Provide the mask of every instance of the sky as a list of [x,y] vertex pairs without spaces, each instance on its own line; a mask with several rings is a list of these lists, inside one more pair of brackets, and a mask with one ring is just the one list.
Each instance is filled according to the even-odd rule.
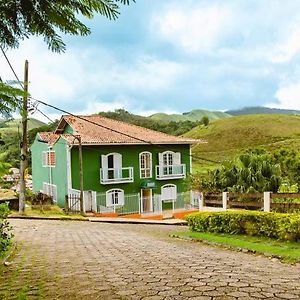
[[[224,110],[241,108],[247,106],[264,106],[291,109],[300,109],[300,1],[290,0],[158,0],[136,0],[136,3],[122,8],[120,18],[115,21],[110,21],[101,16],[96,16],[93,20],[83,20],[92,29],[92,34],[87,37],[63,36],[68,50],[63,54],[51,53],[41,38],[31,38],[21,43],[18,49],[7,51],[7,55],[18,74],[22,79],[25,58],[29,60],[29,92],[34,97],[73,113],[86,114],[122,108],[134,113],[149,115],[156,112],[181,113],[195,109]],[[3,57],[0,54],[0,76],[6,80],[15,79]],[[43,106],[38,107],[53,119],[60,114]]]

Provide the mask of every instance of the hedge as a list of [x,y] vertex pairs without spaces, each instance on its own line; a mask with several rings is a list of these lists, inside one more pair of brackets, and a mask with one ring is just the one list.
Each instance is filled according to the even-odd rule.
[[205,232],[235,234],[242,234],[263,236],[277,239],[293,241],[300,241],[300,214],[287,214],[251,211],[227,211],[225,212],[202,212],[194,214],[191,214],[186,217],[190,230],[194,231]]
[[4,204],[0,204],[0,258],[2,255],[8,248],[11,243],[12,237],[13,237],[12,228],[6,219],[9,213],[9,209],[7,204],[6,203]]

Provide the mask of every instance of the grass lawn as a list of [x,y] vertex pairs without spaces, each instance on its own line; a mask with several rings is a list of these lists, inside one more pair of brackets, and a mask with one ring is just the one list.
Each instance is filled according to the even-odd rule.
[[9,189],[0,189],[0,198],[12,197],[15,196],[15,192]]
[[245,249],[256,252],[256,253],[272,255],[279,257],[285,261],[290,262],[300,262],[300,242],[292,242],[280,241],[268,238],[262,237],[242,235],[216,234],[212,233],[198,232],[188,231],[186,232],[177,232],[172,236],[186,237],[201,241],[206,241],[216,243],[223,246],[229,246],[238,249]]
[[[49,206],[45,206],[44,210],[38,209],[33,209],[30,207],[26,207],[25,210],[25,216],[32,217],[50,218],[53,217],[63,219],[86,219],[85,217],[79,214],[66,214],[60,207],[53,205]],[[13,211],[12,211],[11,215],[14,216],[20,216],[19,212]]]

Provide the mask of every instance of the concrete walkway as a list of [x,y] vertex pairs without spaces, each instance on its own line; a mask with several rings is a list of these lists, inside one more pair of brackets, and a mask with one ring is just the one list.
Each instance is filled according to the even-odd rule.
[[199,243],[195,243],[170,238],[169,233],[186,230],[186,227],[174,226],[123,224],[115,224],[91,222],[76,222],[37,220],[15,220],[10,220],[15,229],[16,240],[19,248],[8,267],[0,266],[0,299],[52,299],[96,299],[171,300],[200,299],[204,300],[259,299],[300,299],[300,266],[285,264],[262,257],[213,247]]

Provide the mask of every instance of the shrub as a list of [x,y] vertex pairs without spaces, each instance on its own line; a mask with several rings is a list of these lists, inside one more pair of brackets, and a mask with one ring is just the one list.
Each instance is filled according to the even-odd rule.
[[11,244],[11,240],[13,236],[12,229],[12,227],[6,219],[9,213],[9,209],[7,204],[0,204],[0,257],[2,253],[7,250],[8,246]]
[[10,211],[8,205],[9,204],[3,203],[1,204],[0,205],[0,220],[2,220],[6,218],[7,218],[8,215]]
[[189,215],[186,217],[190,230],[194,231],[203,232],[238,234],[257,235],[291,241],[300,241],[300,214],[285,214],[251,211],[228,211],[226,212],[203,212]]
[[32,195],[31,200],[31,204],[34,205],[48,205],[53,204],[53,199],[52,197],[45,194],[39,192]]

